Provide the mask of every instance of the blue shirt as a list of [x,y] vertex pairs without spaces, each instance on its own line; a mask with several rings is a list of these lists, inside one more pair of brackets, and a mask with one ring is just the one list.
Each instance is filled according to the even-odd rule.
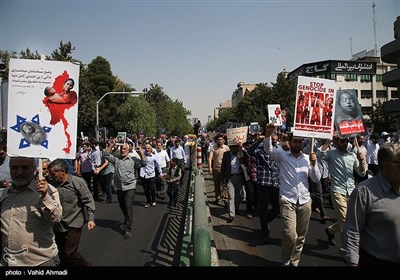
[[321,151],[320,148],[317,152],[317,157],[320,158],[328,163],[328,167],[332,180],[331,187],[331,191],[339,193],[345,195],[350,195],[355,188],[355,184],[353,170],[357,172],[361,177],[365,176],[366,169],[364,166],[364,171],[362,172],[359,171],[359,162],[356,155],[352,152],[350,153],[348,152],[342,153],[337,149],[333,150],[329,150]]

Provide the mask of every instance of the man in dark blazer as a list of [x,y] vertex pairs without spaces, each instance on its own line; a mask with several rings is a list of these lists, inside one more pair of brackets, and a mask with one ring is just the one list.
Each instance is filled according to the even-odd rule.
[[229,213],[229,217],[227,221],[229,223],[233,222],[236,213],[238,213],[240,204],[240,191],[245,183],[245,172],[247,172],[245,169],[245,158],[247,155],[242,149],[242,147],[238,145],[229,145],[230,151],[224,152],[222,161],[221,170],[220,177],[221,175],[221,182],[228,190],[229,194],[228,205]]

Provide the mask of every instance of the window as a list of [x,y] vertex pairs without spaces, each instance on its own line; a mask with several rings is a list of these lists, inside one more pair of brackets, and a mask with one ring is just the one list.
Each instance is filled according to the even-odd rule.
[[371,75],[367,74],[363,74],[361,75],[360,76],[360,81],[363,82],[371,82],[372,78],[371,79]]
[[361,98],[364,99],[372,98],[372,91],[370,90],[361,90]]
[[376,93],[377,98],[385,98],[387,97],[387,93],[386,90],[377,90]]
[[336,80],[336,74],[334,73],[332,73],[327,75],[330,75],[329,79],[337,81]]
[[357,81],[357,74],[346,74],[344,75],[345,77],[345,81]]
[[383,75],[381,74],[376,74],[376,82],[381,82],[382,80]]
[[391,98],[400,98],[400,95],[398,91],[392,91],[391,94]]

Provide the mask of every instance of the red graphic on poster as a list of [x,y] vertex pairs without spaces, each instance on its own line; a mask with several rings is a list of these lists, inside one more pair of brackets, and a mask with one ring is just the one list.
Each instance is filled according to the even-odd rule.
[[50,125],[55,125],[61,121],[63,125],[64,131],[67,141],[67,145],[63,150],[68,154],[70,153],[70,149],[72,145],[70,135],[67,130],[69,124],[67,119],[65,117],[65,111],[70,108],[74,106],[77,102],[77,96],[76,92],[72,90],[75,84],[74,80],[70,78],[68,73],[65,70],[62,74],[57,77],[54,82],[52,87],[46,87],[44,94],[43,104],[48,107],[51,115]]

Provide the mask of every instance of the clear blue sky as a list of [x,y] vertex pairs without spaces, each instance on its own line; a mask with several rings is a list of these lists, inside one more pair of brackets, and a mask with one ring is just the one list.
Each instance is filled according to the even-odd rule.
[[[67,1],[53,0],[43,1],[0,0],[0,50],[18,51],[28,48],[48,55],[59,46],[60,41],[72,43],[76,48],[72,55],[87,65],[97,56],[102,56],[110,62],[114,74],[138,90],[148,87],[150,83],[159,84],[172,99],[179,99],[187,109],[191,110],[192,116],[200,119],[205,125],[208,115],[213,115],[213,108],[230,98],[238,82],[255,83],[276,81],[276,75],[285,67],[289,72],[305,63],[329,59],[340,60],[350,59],[351,52],[356,53],[365,49],[370,50],[374,48],[374,35],[372,1],[361,0],[307,1],[205,1],[151,1],[117,0],[101,1],[75,0]],[[400,0],[376,0],[376,35],[378,48],[394,39],[393,23],[400,14]]]

